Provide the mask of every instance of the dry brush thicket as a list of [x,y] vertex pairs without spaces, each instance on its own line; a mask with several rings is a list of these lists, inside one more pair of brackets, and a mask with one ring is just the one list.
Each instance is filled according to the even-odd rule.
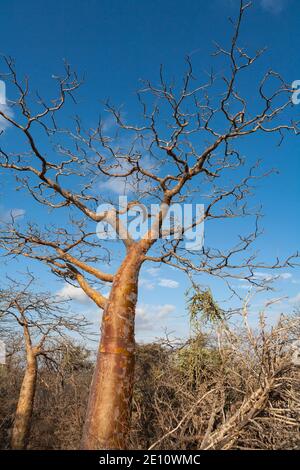
[[[166,340],[137,346],[136,377],[132,414],[132,426],[130,436],[130,447],[137,449],[300,449],[300,371],[293,345],[299,337],[300,323],[298,314],[288,317],[282,316],[274,327],[266,325],[265,316],[261,314],[260,323],[255,328],[249,325],[247,309],[242,312],[241,320],[231,325],[231,321],[219,320],[213,324],[197,323],[189,340],[184,343]],[[84,347],[68,343],[50,361],[46,360],[40,365],[35,404],[32,420],[32,429],[28,449],[74,449],[79,448],[93,366],[93,359]],[[10,435],[23,371],[23,359],[20,351],[21,339],[10,340],[7,364],[0,367],[0,439],[2,448],[8,448]]]

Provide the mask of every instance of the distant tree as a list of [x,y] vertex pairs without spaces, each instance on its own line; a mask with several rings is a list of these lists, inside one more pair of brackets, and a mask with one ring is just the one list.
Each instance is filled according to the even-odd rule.
[[[248,77],[247,87],[243,86],[246,72],[262,55],[263,49],[251,54],[238,44],[242,18],[249,4],[241,0],[229,49],[216,45],[216,56],[222,59],[223,76],[211,74],[205,83],[195,85],[191,60],[187,58],[187,70],[180,90],[167,81],[161,68],[158,85],[145,80],[138,96],[142,109],[142,123],[129,124],[121,111],[108,102],[105,107],[112,117],[117,130],[114,137],[101,118],[92,129],[85,129],[80,119],[76,118],[73,130],[59,124],[58,117],[68,97],[72,97],[81,83],[67,65],[65,78],[56,77],[60,96],[48,103],[41,98],[33,105],[28,82],[19,80],[12,60],[7,59],[8,74],[3,75],[10,93],[10,81],[18,94],[11,102],[13,114],[0,109],[0,116],[11,128],[2,133],[3,143],[0,149],[0,167],[5,171],[16,174],[19,184],[40,204],[69,217],[69,222],[46,225],[29,223],[27,227],[13,219],[4,231],[1,245],[7,254],[41,261],[51,268],[53,273],[80,287],[103,312],[101,341],[91,389],[81,447],[89,449],[117,449],[126,447],[126,438],[130,424],[135,350],[134,328],[139,276],[142,265],[146,262],[169,265],[191,275],[195,273],[216,276],[228,282],[231,278],[244,278],[255,284],[261,283],[254,275],[257,268],[278,268],[293,264],[293,255],[281,263],[278,259],[269,265],[259,262],[253,252],[245,255],[260,233],[257,222],[252,233],[239,236],[239,241],[230,248],[205,246],[193,253],[184,242],[189,230],[199,227],[202,222],[223,221],[252,214],[259,220],[259,210],[250,211],[246,201],[257,178],[257,165],[244,158],[238,143],[256,135],[278,135],[281,142],[286,133],[299,134],[298,124],[289,117],[292,89],[278,74],[270,70],[260,79],[254,101],[253,76]],[[195,216],[188,226],[177,224],[175,217],[170,223],[170,238],[165,238],[165,223],[173,204],[194,203],[197,197],[206,204],[203,214]],[[159,203],[159,210],[150,220],[150,227],[136,241],[123,220],[124,216],[132,217],[132,211],[141,212],[148,222],[147,210],[152,203]],[[107,196],[107,189],[112,184],[130,189],[130,201],[121,208],[116,208],[112,197]],[[104,223],[122,239],[121,251],[114,248],[111,240],[98,240],[94,223]],[[16,132],[15,144],[5,144],[5,132]],[[108,283],[111,287],[108,299],[101,292],[101,288]],[[117,258],[120,264],[114,274],[109,267]],[[97,210],[98,205],[113,202],[110,208]]]
[[82,316],[72,314],[67,308],[66,301],[59,300],[48,293],[37,293],[31,289],[32,280],[26,285],[20,285],[12,284],[9,288],[0,290],[0,321],[3,328],[10,328],[11,334],[14,330],[16,334],[22,332],[25,348],[25,372],[22,382],[15,415],[11,438],[11,449],[26,449],[30,432],[32,414],[33,410],[38,370],[38,359],[42,356],[51,361],[53,355],[64,348],[64,344],[70,333],[85,334],[87,323]]

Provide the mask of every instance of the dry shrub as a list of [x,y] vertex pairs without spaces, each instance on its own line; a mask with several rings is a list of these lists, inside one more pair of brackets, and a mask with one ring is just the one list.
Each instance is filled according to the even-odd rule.
[[300,331],[299,316],[281,318],[276,326],[270,328],[265,325],[265,318],[262,313],[258,328],[251,328],[248,322],[248,314],[245,308],[241,323],[232,325],[222,319],[210,329],[198,323],[198,330],[190,340],[183,344],[173,344],[147,345],[138,359],[136,388],[133,417],[133,429],[131,435],[133,448],[178,449],[291,449],[300,448],[300,369],[293,362],[291,356],[291,345],[299,336]]
[[[240,321],[233,324],[221,319],[212,325],[198,323],[191,338],[185,342],[171,342],[167,341],[137,346],[136,377],[130,438],[130,448],[139,449],[300,449],[300,368],[293,363],[291,345],[299,338],[300,326],[298,316],[280,318],[278,324],[272,328],[266,326],[263,314],[258,327],[250,327],[246,308]],[[93,367],[93,362],[85,348],[69,344],[52,359],[40,364],[38,382],[29,449],[75,449],[79,447]],[[22,374],[22,358],[16,346],[10,356],[6,366],[0,366],[0,436],[2,448],[7,448]]]

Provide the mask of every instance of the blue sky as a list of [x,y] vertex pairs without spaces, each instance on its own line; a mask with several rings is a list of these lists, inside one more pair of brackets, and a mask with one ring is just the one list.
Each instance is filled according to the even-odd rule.
[[[43,1],[31,0],[25,1],[11,0],[0,4],[0,53],[14,57],[20,74],[29,75],[32,86],[45,95],[52,89],[51,75],[62,70],[62,59],[66,59],[79,74],[85,76],[85,83],[79,95],[77,110],[88,125],[96,119],[103,99],[110,98],[115,104],[123,104],[129,116],[134,116],[137,109],[134,94],[140,78],[156,79],[162,62],[169,77],[181,76],[185,67],[184,56],[191,55],[197,74],[209,70],[212,64],[213,40],[227,45],[231,31],[227,18],[236,12],[238,0],[213,0],[209,2],[196,0],[157,0],[147,1],[129,0]],[[263,204],[265,216],[263,223],[265,233],[259,247],[265,260],[277,255],[284,256],[298,249],[299,231],[299,144],[294,138],[279,148],[272,142],[263,141],[259,147],[249,144],[246,152],[263,159],[266,166],[279,168],[280,173],[261,183],[257,191],[255,201]],[[270,67],[280,71],[290,83],[300,78],[299,0],[255,0],[244,25],[241,42],[252,50],[267,46],[267,52],[255,70],[259,77]],[[148,340],[163,333],[165,328],[177,335],[187,334],[188,322],[184,304],[184,293],[188,286],[187,280],[174,270],[166,268],[155,272],[150,265],[143,267],[138,311],[138,338]],[[24,210],[24,220],[39,218],[45,214],[23,194],[16,192],[11,179],[1,175],[0,202],[0,217],[5,218],[11,209]],[[291,309],[300,297],[300,271],[295,269],[283,271],[283,275],[276,283],[278,291],[265,297],[257,296],[252,309],[257,311],[268,298],[286,296],[290,298],[273,308],[273,314]],[[39,274],[41,289],[45,286],[64,295],[71,292],[48,272],[45,268],[34,263],[33,267]],[[98,316],[96,309],[85,299],[72,292],[88,315],[95,320]],[[227,294],[219,282],[212,279],[209,283],[217,299],[224,300]],[[25,270],[25,263],[3,266],[2,271]],[[208,232],[208,236],[217,243],[219,234]],[[246,227],[243,221],[234,230],[243,231]],[[246,286],[241,282],[240,293],[247,293]],[[229,228],[225,236],[231,237],[233,230]],[[7,129],[7,140],[14,140]]]

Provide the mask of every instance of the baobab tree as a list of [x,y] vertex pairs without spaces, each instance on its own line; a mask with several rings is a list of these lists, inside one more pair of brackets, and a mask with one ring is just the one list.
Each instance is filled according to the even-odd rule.
[[[191,59],[187,57],[187,67],[182,84],[169,83],[161,66],[158,84],[145,80],[137,95],[142,112],[132,125],[121,109],[108,102],[105,107],[114,123],[111,127],[101,117],[94,127],[88,129],[77,116],[72,126],[67,128],[63,112],[70,98],[74,98],[81,83],[67,64],[64,78],[54,77],[59,87],[58,98],[48,101],[38,96],[37,103],[33,104],[28,79],[20,80],[12,59],[5,60],[9,72],[2,77],[6,81],[10,100],[10,114],[2,109],[0,115],[7,126],[2,135],[0,154],[2,171],[15,174],[19,183],[37,203],[63,215],[64,225],[60,225],[56,219],[46,224],[13,220],[3,230],[1,245],[7,255],[24,257],[45,263],[53,273],[81,288],[103,312],[100,345],[92,383],[81,447],[88,449],[117,449],[126,447],[126,437],[130,422],[130,413],[134,373],[134,356],[135,350],[134,329],[139,273],[145,262],[171,266],[191,275],[195,273],[216,276],[228,283],[233,278],[243,278],[259,285],[255,269],[277,268],[293,265],[295,255],[267,264],[259,261],[251,249],[259,233],[259,209],[249,209],[247,200],[256,180],[267,173],[259,174],[258,165],[251,156],[244,157],[239,144],[257,136],[268,137],[275,134],[281,143],[286,134],[299,134],[298,124],[292,120],[291,88],[278,73],[269,70],[259,78],[254,98],[253,82],[250,88],[244,86],[248,71],[261,57],[263,49],[252,54],[240,46],[239,39],[242,18],[250,5],[241,0],[230,46],[216,45],[216,60],[220,59],[224,73],[206,75],[204,83],[195,81]],[[185,242],[188,234],[202,223],[218,222],[253,215],[255,222],[252,232],[242,236],[230,247],[204,245],[196,251]],[[165,223],[174,204],[181,205],[198,201],[197,196],[205,209],[185,225],[169,220],[167,229]],[[140,213],[149,226],[136,238],[123,219]],[[128,200],[119,207],[108,187],[112,184],[127,188]],[[18,135],[18,147],[13,149],[6,144],[5,135],[9,133]],[[158,205],[156,213],[149,216],[149,207],[154,203]],[[109,297],[102,295],[102,287],[110,285]],[[117,235],[117,242],[108,237],[113,231]],[[105,240],[103,227],[108,227]],[[121,249],[114,248],[119,241]],[[49,149],[45,144],[48,137]]]
[[71,332],[83,335],[86,333],[87,322],[83,316],[73,314],[68,310],[66,302],[48,293],[35,292],[32,285],[33,278],[31,275],[28,283],[22,284],[11,283],[9,287],[0,290],[0,316],[1,330],[8,330],[23,337],[25,353],[25,371],[20,390],[11,437],[11,449],[26,449],[30,433],[32,412],[33,412],[38,370],[38,362],[41,357],[49,361],[54,361],[53,356],[63,349],[64,344],[68,340],[68,336]]

